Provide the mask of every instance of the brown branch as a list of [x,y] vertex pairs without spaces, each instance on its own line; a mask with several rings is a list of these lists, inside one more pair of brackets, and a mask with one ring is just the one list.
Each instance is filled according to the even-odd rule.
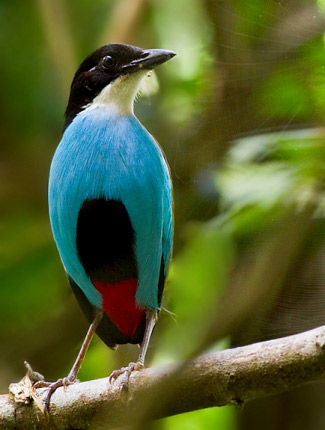
[[292,336],[219,352],[209,353],[180,365],[169,365],[146,369],[131,376],[128,395],[120,392],[117,384],[110,386],[107,378],[82,383],[70,386],[64,391],[61,387],[52,397],[50,416],[50,421],[46,422],[36,405],[18,406],[6,395],[0,396],[0,429],[26,429],[30,428],[45,429],[106,429],[150,419],[155,419],[209,407],[243,403],[256,398],[284,391],[308,382],[324,378],[325,374],[325,325],[307,332]]

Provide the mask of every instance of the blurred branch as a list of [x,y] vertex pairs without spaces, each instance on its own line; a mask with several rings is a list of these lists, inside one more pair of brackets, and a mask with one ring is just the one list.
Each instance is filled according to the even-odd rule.
[[297,50],[314,38],[323,34],[325,30],[325,16],[316,5],[309,5],[302,8],[285,19],[281,20],[264,35],[258,48],[254,55],[253,63],[261,57],[260,50],[267,51],[268,61],[269,67],[281,60],[291,53]]
[[197,356],[218,340],[235,332],[246,321],[248,316],[254,314],[254,319],[262,311],[271,306],[281,290],[284,280],[300,252],[309,234],[313,221],[313,215],[316,208],[311,203],[309,206],[297,213],[297,208],[289,208],[279,221],[273,227],[267,236],[261,242],[252,256],[252,252],[245,253],[244,257],[234,272],[229,286],[217,304],[214,304],[211,313],[212,317],[208,323],[208,329],[204,330],[205,334],[202,338],[201,344],[197,345],[191,356]]
[[67,18],[66,4],[64,0],[56,0],[55,2],[46,0],[37,0],[41,16],[46,37],[49,45],[50,55],[51,56],[58,73],[60,88],[63,97],[65,98],[69,91],[69,87],[76,68],[76,58],[72,39],[70,31],[70,27]]
[[144,7],[148,0],[121,0],[116,3],[115,10],[109,14],[108,21],[104,28],[102,35],[100,37],[98,45],[101,45],[111,43],[131,43],[133,38],[134,31],[141,15]]
[[169,365],[146,369],[131,375],[128,395],[119,392],[118,382],[110,387],[107,378],[73,385],[64,390],[60,388],[54,393],[51,403],[50,420],[46,421],[42,414],[34,404],[28,406],[15,404],[7,395],[0,396],[0,429],[22,429],[30,428],[63,430],[72,428],[85,429],[106,429],[146,420],[151,420],[209,407],[244,403],[253,399],[284,391],[308,382],[324,378],[325,374],[325,326],[307,332],[292,336],[219,352],[207,354],[179,365]]

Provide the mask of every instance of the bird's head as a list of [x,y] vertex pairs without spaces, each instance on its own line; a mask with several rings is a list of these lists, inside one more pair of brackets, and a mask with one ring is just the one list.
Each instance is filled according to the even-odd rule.
[[84,109],[92,105],[106,105],[114,109],[120,114],[133,112],[133,103],[142,78],[153,68],[167,61],[176,55],[173,51],[157,49],[150,49],[144,50],[134,46],[122,44],[111,44],[100,47],[91,54],[82,62],[77,71],[72,82],[69,100],[66,112],[66,119],[65,128],[69,125],[75,116]]

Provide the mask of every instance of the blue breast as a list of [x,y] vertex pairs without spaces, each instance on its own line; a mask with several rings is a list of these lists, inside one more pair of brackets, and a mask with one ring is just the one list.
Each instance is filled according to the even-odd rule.
[[161,260],[163,254],[167,272],[171,253],[173,228],[172,223],[172,201],[171,182],[168,167],[158,144],[134,116],[122,116],[112,113],[106,108],[97,107],[92,109],[87,109],[78,115],[66,130],[52,160],[49,183],[49,197],[50,219],[55,240],[64,266],[67,272],[83,291],[88,299],[94,306],[101,307],[102,298],[85,272],[78,257],[76,245],[77,222],[79,210],[86,199],[103,197],[109,199],[119,200],[126,206],[136,238],[135,249],[139,276],[136,300],[139,305],[154,309],[158,308],[158,283]]

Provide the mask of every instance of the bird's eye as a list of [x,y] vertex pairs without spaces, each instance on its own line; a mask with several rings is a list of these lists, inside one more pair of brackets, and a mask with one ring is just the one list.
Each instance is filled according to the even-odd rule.
[[116,59],[109,55],[105,56],[101,59],[101,65],[105,68],[112,68],[116,63]]

